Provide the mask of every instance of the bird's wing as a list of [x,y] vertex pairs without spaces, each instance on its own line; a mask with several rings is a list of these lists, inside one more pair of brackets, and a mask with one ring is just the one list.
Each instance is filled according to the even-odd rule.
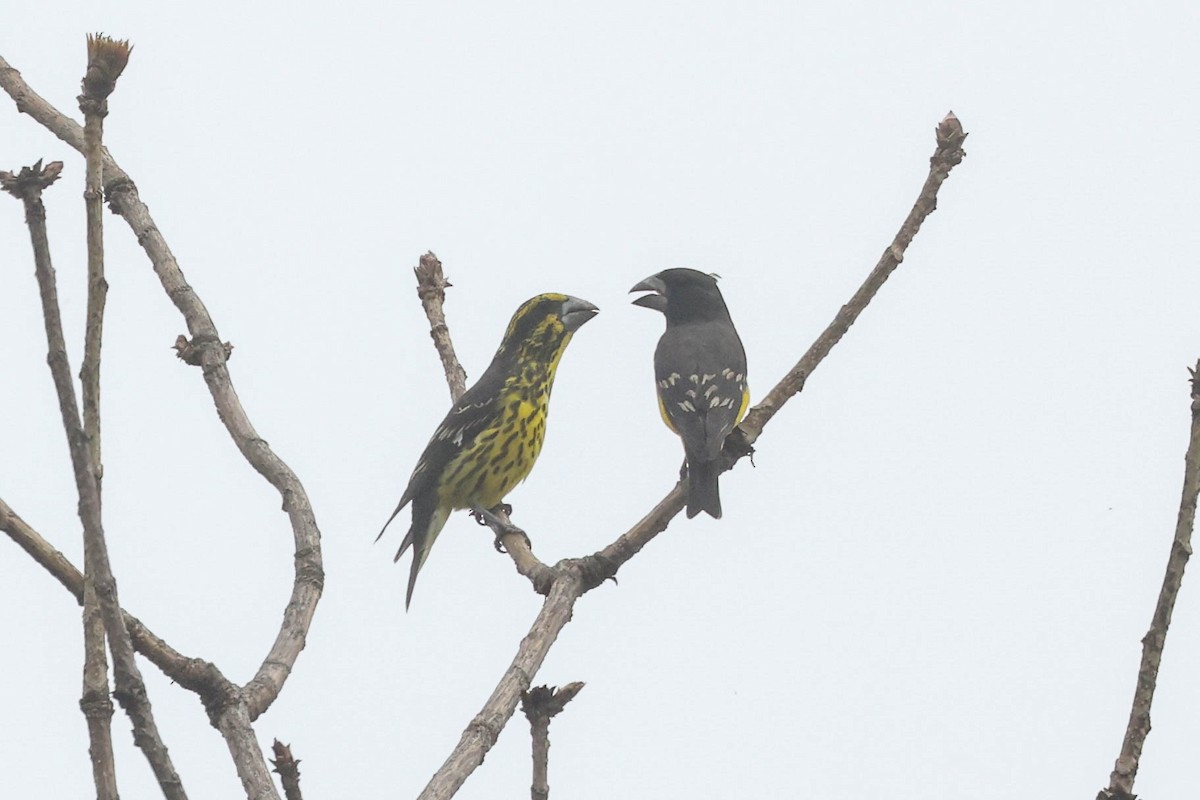
[[476,391],[481,385],[476,384],[457,401],[436,429],[417,462],[404,492],[396,508],[383,527],[379,536],[406,505],[419,495],[436,488],[439,479],[453,457],[471,444],[479,433],[485,429],[493,418],[495,406],[498,401],[498,391]]
[[666,421],[680,435],[688,452],[706,460],[716,459],[726,435],[732,430],[743,410],[746,391],[746,359],[739,337],[731,325],[723,321],[670,326],[661,339],[655,354],[655,369],[660,408]]

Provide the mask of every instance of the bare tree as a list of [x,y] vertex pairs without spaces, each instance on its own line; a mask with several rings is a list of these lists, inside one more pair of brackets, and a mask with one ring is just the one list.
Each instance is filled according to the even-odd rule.
[[[158,730],[134,653],[139,653],[182,687],[199,695],[211,723],[224,736],[247,798],[280,798],[252,724],[278,697],[300,653],[322,591],[324,579],[318,526],[301,481],[256,433],[239,402],[226,366],[233,352],[185,277],[132,181],[102,145],[107,102],[130,55],[129,44],[98,35],[88,38],[88,63],[79,100],[85,123],[82,127],[38,96],[1,57],[0,85],[22,111],[84,155],[88,230],[88,303],[79,402],[70,372],[41,195],[63,176],[62,163],[38,164],[0,176],[4,189],[22,202],[32,242],[52,376],[72,460],[85,543],[84,570],[78,570],[0,499],[0,528],[68,589],[83,606],[85,653],[82,709],[88,722],[95,787],[100,798],[115,798],[117,782],[111,743],[112,695],[121,705],[166,798],[187,797]],[[100,368],[106,291],[101,202],[125,220],[145,252],[168,297],[183,316],[188,331],[175,342],[179,359],[199,368],[221,420],[243,457],[279,492],[293,532],[295,553],[292,591],[277,634],[252,679],[235,684],[212,662],[181,654],[121,608],[107,552],[102,511]],[[538,559],[517,529],[493,522],[495,533],[519,571],[546,600],[491,694],[420,797],[451,798],[481,762],[521,702],[532,726],[534,765],[532,797],[548,798],[548,724],[583,686],[571,683],[556,691],[532,683],[579,597],[611,578],[673,519],[684,503],[678,484],[633,527],[598,551],[549,565]],[[929,172],[907,217],[863,282],[814,343],[751,411],[724,444],[722,471],[750,455],[769,421],[795,396],[903,260],[907,248],[932,210],[943,182],[964,157],[965,131],[950,113],[937,126]],[[1171,612],[1188,554],[1200,473],[1200,393],[1193,380],[1193,428],[1182,502],[1163,591],[1148,634],[1129,729],[1104,798],[1131,798],[1139,758],[1149,726],[1149,706]],[[453,398],[465,391],[465,374],[455,355],[443,309],[447,284],[441,263],[429,252],[416,267],[417,291]],[[287,799],[300,798],[299,767],[289,748],[276,741],[273,761]],[[105,650],[112,653],[112,688]]]

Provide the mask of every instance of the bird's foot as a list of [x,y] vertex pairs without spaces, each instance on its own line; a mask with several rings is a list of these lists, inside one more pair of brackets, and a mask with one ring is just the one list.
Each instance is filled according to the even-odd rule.
[[506,517],[511,513],[512,509],[510,505],[501,503],[489,510],[478,507],[472,508],[470,514],[482,525],[488,525],[496,532],[494,547],[499,552],[505,552],[502,541],[503,537],[512,534],[521,536],[524,540],[527,547],[531,549],[531,543],[527,534],[519,527],[498,514],[502,514]]

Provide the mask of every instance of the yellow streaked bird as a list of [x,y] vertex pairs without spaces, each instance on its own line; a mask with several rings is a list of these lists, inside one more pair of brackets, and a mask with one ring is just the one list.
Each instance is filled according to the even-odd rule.
[[704,511],[716,519],[722,516],[718,479],[718,462],[724,440],[743,417],[749,404],[746,355],[714,276],[696,270],[679,268],[664,270],[636,284],[630,292],[652,292],[635,300],[633,304],[663,312],[667,324],[653,357],[659,410],[666,425],[682,439],[686,460],[685,492],[689,519]]
[[416,579],[451,512],[458,509],[488,510],[500,504],[505,495],[529,475],[544,441],[549,400],[558,364],[574,333],[598,312],[596,305],[564,294],[548,293],[535,296],[517,308],[489,367],[452,407],[421,454],[396,509],[381,530],[379,537],[404,507],[412,502],[412,523],[394,559],[398,561],[410,545],[414,550],[405,606],[409,607]]

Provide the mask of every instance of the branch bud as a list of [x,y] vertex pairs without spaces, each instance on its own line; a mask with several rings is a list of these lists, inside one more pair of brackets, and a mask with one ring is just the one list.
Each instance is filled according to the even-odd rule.
[[55,161],[48,164],[43,168],[41,159],[31,167],[24,167],[16,174],[5,171],[0,173],[0,189],[21,198],[38,194],[57,180],[63,168],[63,162]]
[[87,39],[88,66],[82,81],[83,92],[86,97],[96,100],[104,100],[111,94],[118,79],[127,65],[132,48],[127,40],[116,40],[101,34],[88,34]]
[[960,148],[967,136],[959,120],[951,110],[936,128],[936,140],[939,148]]

